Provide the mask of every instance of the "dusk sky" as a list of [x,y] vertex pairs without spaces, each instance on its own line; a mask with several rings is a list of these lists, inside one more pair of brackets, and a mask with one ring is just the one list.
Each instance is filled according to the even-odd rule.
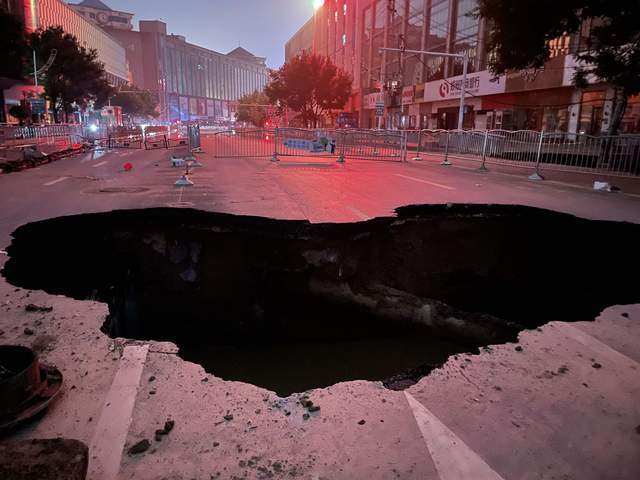
[[[105,4],[114,9],[134,13],[134,24],[137,31],[139,20],[151,20],[160,19],[167,23],[168,32],[185,36],[189,42],[224,54],[240,45],[258,56],[267,57],[267,62],[270,67],[279,67],[284,61],[284,44],[313,14],[313,0],[125,0],[102,0]],[[72,0],[68,3],[79,3],[81,0]]]

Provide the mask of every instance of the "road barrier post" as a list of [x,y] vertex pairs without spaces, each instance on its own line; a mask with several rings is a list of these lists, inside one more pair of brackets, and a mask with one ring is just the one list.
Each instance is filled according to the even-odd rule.
[[416,155],[413,159],[415,161],[420,161],[422,160],[420,155],[421,139],[422,130],[418,130],[418,138],[417,142]]
[[450,133],[447,129],[446,137],[445,154],[444,161],[440,164],[445,166],[449,166],[452,164],[451,163],[448,159],[449,148],[450,138]]
[[538,144],[535,169],[534,173],[528,177],[529,180],[536,181],[540,181],[545,179],[541,176],[539,170],[541,158],[543,144],[544,136],[544,132],[545,131],[541,130]]
[[481,165],[478,170],[481,171],[488,171],[488,170],[485,164],[486,160],[486,153],[488,141],[488,130],[485,130],[482,153],[482,161]]
[[340,142],[338,147],[339,153],[338,160],[337,158],[337,163],[344,164],[345,162],[345,148],[346,140],[345,142],[346,136],[346,132],[335,132],[337,133],[336,137],[336,141],[338,141],[338,138],[342,137],[342,141]]
[[277,162],[279,161],[278,154],[278,129],[276,126],[274,134],[274,152],[271,161],[273,162]]

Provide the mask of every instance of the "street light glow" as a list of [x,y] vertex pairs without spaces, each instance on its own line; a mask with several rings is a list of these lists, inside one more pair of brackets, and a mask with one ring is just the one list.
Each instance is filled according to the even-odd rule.
[[324,0],[313,0],[313,7],[314,11],[316,11],[324,5]]

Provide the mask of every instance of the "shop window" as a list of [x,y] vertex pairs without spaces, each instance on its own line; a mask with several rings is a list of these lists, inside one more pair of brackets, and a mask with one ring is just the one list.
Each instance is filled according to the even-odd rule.
[[597,135],[601,133],[605,98],[607,94],[603,91],[594,91],[592,92],[584,92],[582,96],[582,101],[580,110],[579,125],[579,132],[588,135]]

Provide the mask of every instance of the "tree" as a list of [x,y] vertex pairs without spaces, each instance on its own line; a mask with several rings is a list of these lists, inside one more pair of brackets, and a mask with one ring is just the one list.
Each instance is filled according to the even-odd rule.
[[265,93],[273,103],[277,103],[281,109],[288,108],[298,113],[305,124],[315,127],[318,125],[318,121],[325,113],[343,108],[350,96],[352,81],[348,74],[338,69],[328,57],[303,52],[302,54],[292,59],[278,70],[271,73],[271,81],[265,88]]
[[93,102],[96,107],[103,106],[114,91],[105,78],[105,73],[103,64],[97,60],[98,56],[96,49],[87,49],[79,44],[75,36],[64,32],[61,27],[50,27],[44,30],[39,30],[31,34],[30,41],[32,47],[36,52],[39,64],[43,64],[48,59],[51,52],[55,49],[57,54],[53,63],[47,72],[43,83],[45,95],[53,105],[54,121],[59,122],[58,108],[62,109],[66,116],[70,114],[74,107],[85,108]]
[[23,79],[27,66],[28,61],[29,49],[22,22],[17,16],[6,13],[0,10],[0,46],[0,50],[2,53],[2,59],[0,62],[0,121],[5,121],[4,116],[5,107],[4,96],[4,89],[9,88]]
[[257,127],[263,127],[269,118],[269,114],[267,105],[271,104],[270,98],[263,92],[256,91],[256,92],[242,96],[239,100],[238,110],[236,114],[236,120],[252,124]]
[[133,116],[150,117],[156,118],[159,114],[157,109],[158,103],[157,98],[151,92],[139,88],[134,85],[127,85],[119,90],[111,100],[112,104],[122,107],[123,112]]
[[23,125],[29,117],[31,115],[23,103],[18,105],[13,105],[9,110],[10,115],[16,118],[20,121],[20,125]]
[[615,88],[614,106],[609,134],[617,134],[627,105],[628,97],[640,93],[640,4],[637,0],[489,0],[479,0],[477,15],[489,21],[488,47],[490,54],[490,68],[497,75],[513,69],[541,68],[549,58],[550,52],[549,42],[565,34],[573,34],[581,31],[585,26],[592,25],[585,48],[577,52],[576,56],[581,65],[574,76],[574,83],[579,87],[584,87],[591,74]]

